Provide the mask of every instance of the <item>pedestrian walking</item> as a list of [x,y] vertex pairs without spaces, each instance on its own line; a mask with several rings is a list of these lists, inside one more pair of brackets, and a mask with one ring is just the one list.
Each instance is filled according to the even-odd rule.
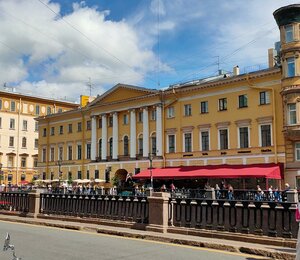
[[230,183],[228,186],[228,198],[229,200],[233,200],[234,199],[233,192],[233,187]]

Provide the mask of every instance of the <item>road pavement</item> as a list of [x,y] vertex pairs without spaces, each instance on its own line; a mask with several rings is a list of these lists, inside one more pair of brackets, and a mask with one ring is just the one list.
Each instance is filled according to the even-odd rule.
[[[1,240],[4,243],[6,232],[9,232],[11,239],[11,244],[15,245],[16,251],[16,255],[24,260],[58,260],[87,260],[91,259],[112,260],[122,259],[139,260],[146,260],[173,259],[171,260],[187,259],[191,260],[196,259],[203,259],[207,260],[218,259],[226,260],[249,259],[267,259],[259,257],[210,249],[201,248],[170,244],[159,242],[113,236],[82,231],[67,230],[54,228],[16,223],[4,222],[0,221],[0,248],[2,247]],[[0,260],[12,260],[12,252],[8,251],[4,252],[0,250]]]

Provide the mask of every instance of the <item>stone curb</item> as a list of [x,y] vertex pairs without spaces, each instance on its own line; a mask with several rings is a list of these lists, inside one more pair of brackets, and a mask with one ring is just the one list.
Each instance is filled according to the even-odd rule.
[[[253,247],[244,247],[232,246],[224,244],[218,243],[206,242],[191,240],[184,239],[172,238],[161,236],[157,232],[157,235],[143,234],[129,232],[112,230],[108,227],[107,229],[88,227],[89,226],[76,225],[57,223],[52,223],[30,218],[26,219],[17,219],[8,217],[1,217],[0,220],[13,222],[30,224],[74,230],[84,230],[104,234],[132,238],[163,242],[197,247],[213,249],[231,252],[235,252],[260,256],[276,259],[293,260],[295,259],[295,254],[284,252],[276,252],[264,249],[260,249]],[[130,223],[115,223],[114,227],[125,227],[130,228]],[[67,219],[48,216],[43,216],[43,219],[56,220],[65,220]],[[88,224],[80,218],[77,221],[81,224]],[[89,221],[90,224],[100,224],[99,221]],[[181,234],[183,233],[177,232],[173,232],[177,234]],[[17,216],[16,214],[12,214],[10,215]],[[104,226],[106,224],[101,221]],[[106,225],[109,225],[109,223],[107,221]],[[76,222],[74,219],[73,222]]]

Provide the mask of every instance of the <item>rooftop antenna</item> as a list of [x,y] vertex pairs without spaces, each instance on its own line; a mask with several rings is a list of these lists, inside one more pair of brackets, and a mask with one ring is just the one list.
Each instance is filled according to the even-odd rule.
[[87,86],[89,89],[89,96],[92,96],[92,92],[93,86],[90,76],[89,78],[89,81],[87,82]]

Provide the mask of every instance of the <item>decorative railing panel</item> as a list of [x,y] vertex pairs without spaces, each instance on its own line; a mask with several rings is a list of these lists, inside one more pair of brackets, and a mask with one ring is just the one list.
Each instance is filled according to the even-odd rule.
[[296,203],[281,202],[241,201],[193,199],[171,198],[169,202],[169,222],[170,226],[198,228],[212,230],[220,230],[225,231],[259,235],[263,235],[275,237],[296,238],[298,230],[298,224],[295,220],[295,215]]
[[126,197],[109,195],[105,196],[97,195],[52,194],[51,194],[41,194],[40,201],[40,213],[46,214],[61,215],[85,217],[90,217],[104,219],[122,220],[140,223],[148,223],[149,208],[147,198],[145,197],[133,197],[135,196]]
[[28,212],[29,208],[29,200],[28,193],[20,192],[1,192],[0,195],[0,208],[6,210],[24,212]]

